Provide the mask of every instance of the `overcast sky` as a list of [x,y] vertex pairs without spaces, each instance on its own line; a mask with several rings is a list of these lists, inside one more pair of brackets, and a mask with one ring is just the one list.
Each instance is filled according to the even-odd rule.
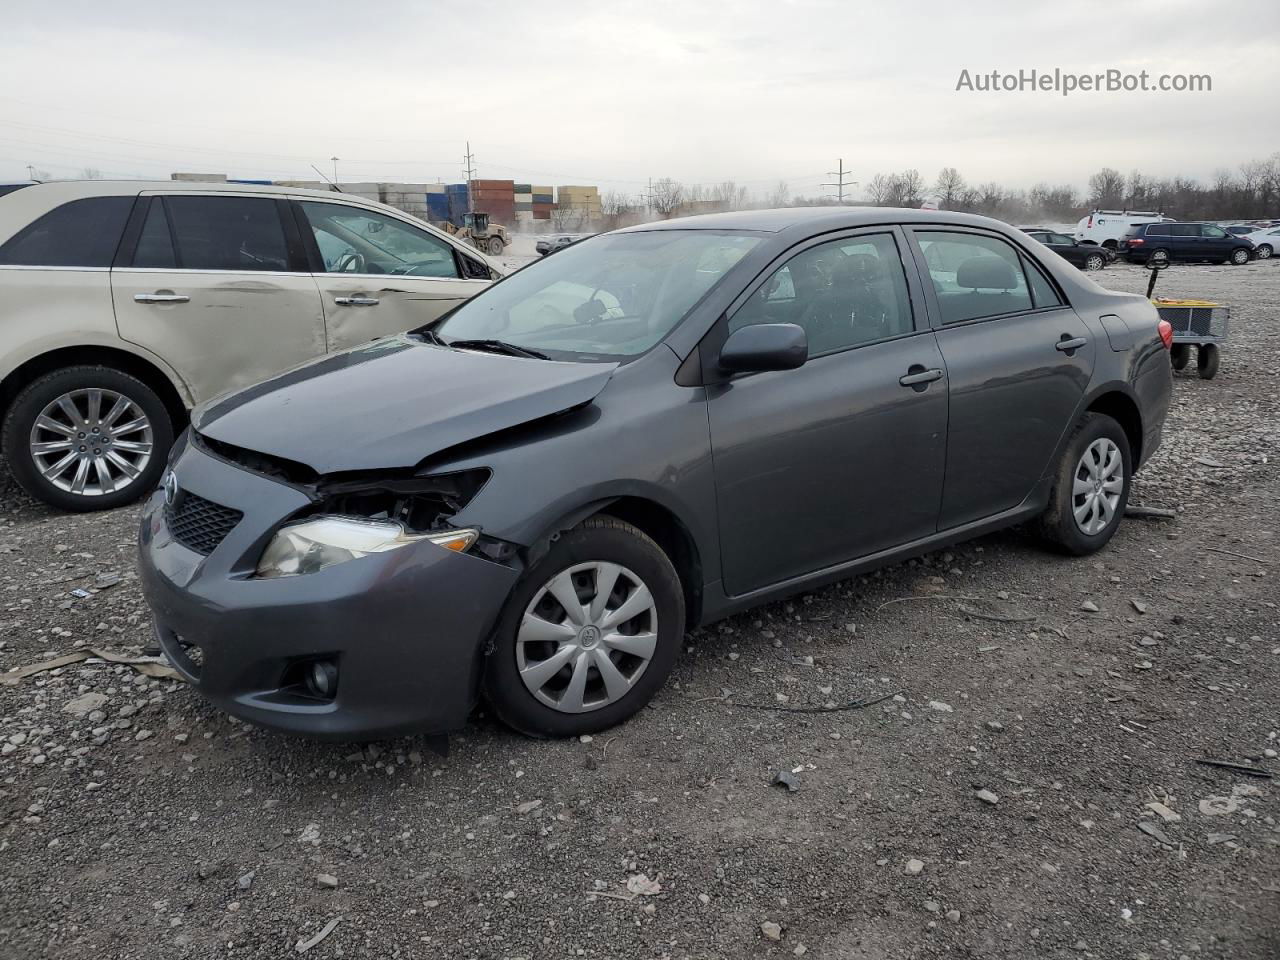
[[[1280,2],[1163,0],[866,3],[855,0],[649,0],[645,2],[492,0],[356,3],[222,0],[185,7],[181,2],[60,2],[9,8],[0,37],[0,179],[26,178],[28,163],[57,178],[94,168],[109,177],[167,176],[173,170],[217,171],[244,178],[314,178],[311,162],[330,172],[336,154],[340,180],[458,181],[465,140],[470,139],[480,177],[551,183],[587,183],[638,193],[649,176],[706,184],[731,178],[761,194],[783,179],[795,194],[819,195],[839,157],[862,184],[874,174],[916,167],[929,182],[943,165],[955,165],[969,179],[1025,187],[1039,181],[1084,183],[1099,166],[1201,177],[1280,151]],[[1078,74],[1108,70],[1211,74],[1212,93],[981,93],[955,90],[960,73],[1056,68]]]

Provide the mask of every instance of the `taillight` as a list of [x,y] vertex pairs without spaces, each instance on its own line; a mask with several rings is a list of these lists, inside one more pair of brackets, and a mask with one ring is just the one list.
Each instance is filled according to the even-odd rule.
[[1130,237],[1127,242],[1131,245],[1141,245],[1146,241],[1140,237]]
[[1157,326],[1160,338],[1163,344],[1166,349],[1171,349],[1173,338],[1173,329],[1171,324],[1166,320],[1160,319]]

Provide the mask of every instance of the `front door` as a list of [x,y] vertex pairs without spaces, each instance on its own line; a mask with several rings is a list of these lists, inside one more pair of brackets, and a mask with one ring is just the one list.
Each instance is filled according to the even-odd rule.
[[1090,379],[1096,346],[1089,330],[1062,297],[1043,271],[1001,237],[976,231],[913,230],[919,257],[929,275],[937,338],[947,369],[950,402],[946,476],[938,529],[947,530],[1016,508],[1031,494],[1048,469],[1060,439],[1072,423]]
[[123,251],[110,276],[119,335],[167,361],[185,381],[197,403],[226,390],[254,384],[283,369],[326,353],[326,337],[319,292],[295,244],[287,240],[289,210],[284,201],[260,195],[183,193],[171,195],[145,195],[140,202],[147,205],[132,251]]
[[432,321],[488,285],[487,270],[479,259],[455,249],[451,244],[426,229],[360,206],[337,202],[301,200],[297,205],[304,228],[314,242],[312,256],[322,296],[331,350],[353,347],[375,338],[408,331]]
[[1236,243],[1235,239],[1229,234],[1222,227],[1210,224],[1200,224],[1200,240],[1199,255],[1205,259],[1216,262],[1228,259]]
[[730,331],[751,323],[797,323],[806,330],[810,359],[799,369],[739,376],[708,388],[709,418],[716,479],[723,576],[726,592],[736,596],[934,534],[943,477],[947,408],[942,358],[920,306],[920,290],[914,270],[906,271],[899,253],[905,238],[895,229],[851,234],[802,248],[758,285],[723,322]]

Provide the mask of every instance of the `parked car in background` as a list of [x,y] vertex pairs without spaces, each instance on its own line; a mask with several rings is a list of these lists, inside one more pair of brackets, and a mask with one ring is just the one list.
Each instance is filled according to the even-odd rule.
[[499,271],[477,252],[393,208],[338,193],[219,183],[85,181],[25,185],[0,196],[0,411],[3,451],[14,477],[31,494],[64,509],[89,510],[120,506],[155,488],[175,433],[185,424],[187,409],[231,388],[242,387],[325,353],[422,325],[486,286]]
[[1268,259],[1273,256],[1280,247],[1280,226],[1258,229],[1242,236],[1253,244],[1258,259]]
[[1223,227],[1229,234],[1237,236],[1245,236],[1259,229],[1258,225],[1248,224],[1235,224]]
[[1140,223],[1132,227],[1121,240],[1119,254],[1132,263],[1146,263],[1150,258],[1162,256],[1170,261],[1194,262],[1199,261],[1239,264],[1246,263],[1255,256],[1254,244],[1247,238],[1233,235],[1217,224],[1200,222]]
[[1146,211],[1110,210],[1094,210],[1078,222],[1074,237],[1079,243],[1094,244],[1117,250],[1121,239],[1131,227],[1137,224],[1157,222],[1175,222],[1170,218],[1165,217],[1159,213]]
[[1115,259],[1115,254],[1107,248],[1092,244],[1079,243],[1067,235],[1039,228],[1022,228],[1029,236],[1082,270],[1100,270]]
[[547,256],[581,240],[587,235],[563,234],[537,240],[535,246],[536,252],[542,256]]
[[481,688],[499,718],[533,736],[577,736],[617,724],[644,706],[665,682],[690,627],[999,528],[1033,519],[1051,545],[1078,556],[1103,548],[1122,521],[1132,476],[1158,446],[1171,394],[1170,331],[1144,296],[1106,291],[1014,228],[984,217],[923,211],[841,208],[789,208],[674,219],[597,236],[521,269],[430,326],[318,361],[197,408],[185,443],[141,515],[140,570],[162,648],[195,690],[256,724],[312,735],[360,739],[412,731],[440,733],[462,726]]

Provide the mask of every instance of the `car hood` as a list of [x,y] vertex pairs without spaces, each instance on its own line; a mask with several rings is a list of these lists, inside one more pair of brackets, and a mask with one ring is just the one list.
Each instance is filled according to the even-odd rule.
[[591,402],[609,380],[618,364],[556,362],[450,349],[400,335],[319,359],[244,390],[217,398],[193,411],[192,426],[198,434],[237,447],[298,462],[323,475],[341,471],[408,467],[452,446]]

